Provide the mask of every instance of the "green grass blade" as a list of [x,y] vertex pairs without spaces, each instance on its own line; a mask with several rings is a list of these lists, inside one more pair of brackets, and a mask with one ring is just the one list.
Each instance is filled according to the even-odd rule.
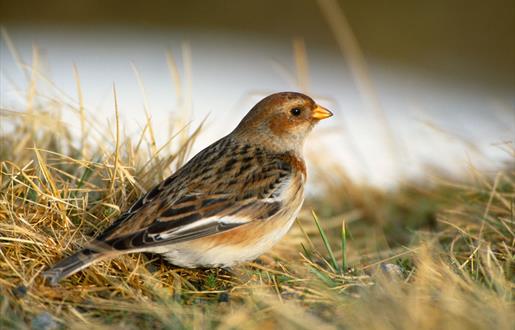
[[305,255],[308,259],[311,259],[312,255],[312,253],[308,251],[306,247],[305,247],[303,243],[300,243],[301,246]]
[[83,176],[81,176],[77,185],[77,189],[81,189],[86,181],[88,181],[88,180],[93,172],[92,168],[86,167],[85,168],[82,175]]
[[334,268],[334,272],[339,270],[338,264],[335,257],[331,247],[327,236],[325,232],[322,228],[320,224],[317,216],[313,209],[312,211],[312,215],[313,217],[318,230],[322,238],[325,247],[330,257],[330,262],[331,266]]
[[346,243],[346,229],[345,220],[342,221],[341,240],[342,262],[342,266],[341,270],[342,274],[347,268]]
[[337,285],[338,284],[325,274],[321,272],[315,268],[311,266],[309,266],[309,270],[314,274],[323,282],[330,287],[333,287]]

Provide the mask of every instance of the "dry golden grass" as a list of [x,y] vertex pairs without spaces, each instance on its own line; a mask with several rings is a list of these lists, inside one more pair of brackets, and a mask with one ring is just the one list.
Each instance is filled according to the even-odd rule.
[[[312,177],[322,188],[322,196],[308,200],[296,226],[275,249],[255,262],[240,266],[229,272],[217,269],[192,270],[177,268],[152,255],[134,254],[99,263],[63,281],[59,287],[49,287],[41,280],[40,273],[61,257],[81,247],[110,223],[140,195],[183,163],[202,127],[189,128],[179,123],[171,128],[169,142],[157,145],[149,115],[139,137],[125,136],[119,119],[111,126],[97,123],[83,106],[77,70],[78,101],[66,102],[59,98],[44,98],[36,92],[37,70],[32,70],[25,109],[1,109],[0,164],[0,328],[9,328],[183,328],[260,329],[265,328],[352,329],[512,329],[515,321],[513,310],[515,227],[515,172],[512,166],[492,177],[473,172],[474,179],[466,182],[441,181],[430,184],[404,184],[395,191],[384,191],[354,184],[338,164],[316,164],[332,177]],[[60,116],[66,111],[76,114],[81,133],[73,134]],[[171,68],[175,66],[173,58],[169,57]]]
[[[66,280],[57,288],[46,286],[39,275],[44,269],[64,255],[79,248],[116,218],[118,214],[147,189],[183,162],[200,128],[188,135],[178,134],[165,146],[157,146],[150,135],[150,120],[137,141],[122,135],[118,123],[113,131],[99,125],[78,109],[73,109],[82,120],[83,130],[95,133],[84,139],[75,139],[59,117],[64,105],[34,103],[30,111],[2,111],[2,123],[10,123],[1,137],[0,218],[0,311],[2,328],[24,328],[30,324],[37,327],[49,319],[59,326],[75,328],[107,327],[232,328],[335,328],[420,329],[443,328],[511,329],[513,325],[514,171],[507,170],[492,178],[477,173],[475,182],[452,184],[448,182],[430,188],[407,186],[388,193],[354,184],[341,173],[339,182],[317,178],[329,197],[308,201],[306,207],[317,210],[323,233],[319,231],[309,212],[303,213],[297,226],[279,246],[259,261],[236,268],[232,273],[216,269],[189,270],[173,267],[154,255],[134,254],[99,263]],[[346,222],[347,236],[341,236],[342,220]],[[411,231],[401,229],[412,226]]]

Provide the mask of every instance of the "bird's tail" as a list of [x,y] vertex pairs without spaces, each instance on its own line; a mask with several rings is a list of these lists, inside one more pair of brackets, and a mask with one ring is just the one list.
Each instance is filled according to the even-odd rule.
[[91,249],[84,249],[72,255],[61,260],[53,266],[48,270],[43,273],[44,278],[48,281],[50,285],[54,286],[58,284],[61,280],[87,267],[93,263],[97,261],[106,257],[106,253],[100,252],[95,251]]

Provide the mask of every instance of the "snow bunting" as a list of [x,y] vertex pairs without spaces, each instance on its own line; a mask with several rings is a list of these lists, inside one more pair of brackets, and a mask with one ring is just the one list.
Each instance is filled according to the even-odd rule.
[[318,105],[308,96],[293,92],[283,92],[270,95],[256,104],[231,133],[204,149],[173,174],[140,198],[86,248],[60,261],[43,274],[52,285],[99,260],[126,253],[147,252],[161,254],[174,265],[185,267],[229,267],[237,263],[255,259],[277,242],[290,228],[302,206],[306,171],[302,150],[305,138],[317,122],[333,115],[330,111]]

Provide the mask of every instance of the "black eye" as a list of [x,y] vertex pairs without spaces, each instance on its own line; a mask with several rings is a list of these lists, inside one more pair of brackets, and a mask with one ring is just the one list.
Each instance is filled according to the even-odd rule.
[[295,108],[291,109],[290,113],[294,116],[299,116],[301,113],[301,109],[299,108]]

